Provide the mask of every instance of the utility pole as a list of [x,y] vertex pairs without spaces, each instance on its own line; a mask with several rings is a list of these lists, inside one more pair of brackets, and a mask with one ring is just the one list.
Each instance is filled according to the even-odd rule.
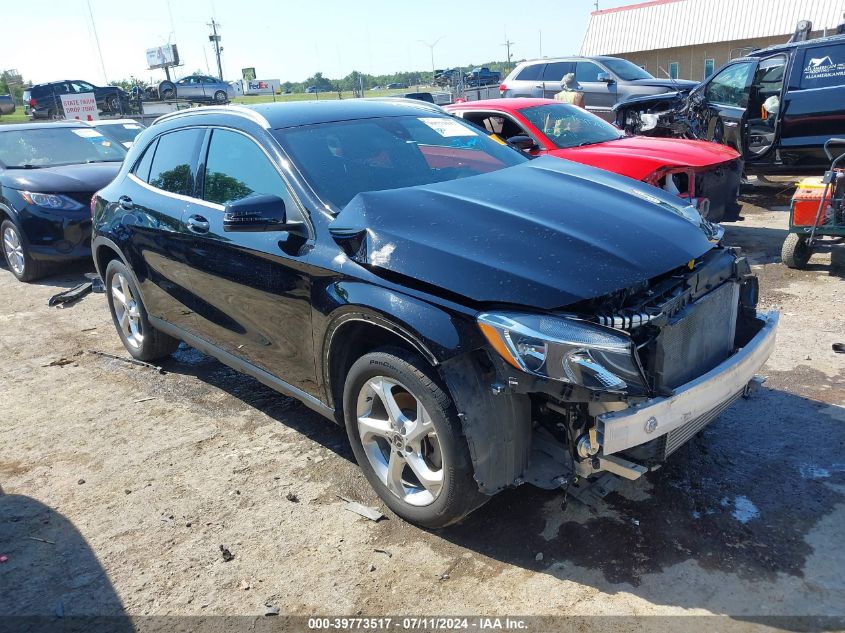
[[507,41],[501,45],[506,46],[507,50],[507,61],[509,67],[511,63],[511,46],[515,44],[515,42],[509,40],[505,40]]
[[209,35],[209,39],[214,45],[218,71],[218,78],[223,82],[223,76],[221,58],[222,49],[220,45],[221,36],[216,32],[219,25],[213,17],[211,21],[208,25],[212,28],[213,34]]

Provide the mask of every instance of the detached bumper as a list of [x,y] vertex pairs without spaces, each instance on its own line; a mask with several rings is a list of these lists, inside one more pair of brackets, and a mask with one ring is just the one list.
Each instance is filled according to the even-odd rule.
[[758,313],[757,317],[764,322],[763,328],[738,352],[707,373],[677,388],[673,396],[655,398],[621,411],[602,414],[596,419],[603,455],[608,455],[640,445],[670,433],[685,441],[711,421],[739,396],[769,357],[774,347],[779,314],[774,312]]

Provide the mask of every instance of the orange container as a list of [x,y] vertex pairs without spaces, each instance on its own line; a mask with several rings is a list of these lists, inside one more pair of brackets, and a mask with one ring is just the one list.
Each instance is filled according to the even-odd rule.
[[[792,225],[797,226],[812,226],[816,217],[825,186],[820,177],[809,177],[799,182],[797,189],[792,199]],[[825,207],[819,219],[819,225],[823,224],[828,211]],[[831,198],[829,192],[824,205],[829,208]]]

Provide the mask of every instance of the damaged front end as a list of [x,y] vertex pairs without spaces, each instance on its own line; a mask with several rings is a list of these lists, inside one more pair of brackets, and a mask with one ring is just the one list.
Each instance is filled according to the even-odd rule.
[[688,91],[677,91],[653,95],[632,98],[614,105],[615,125],[629,134],[649,136],[679,138],[695,138],[692,122],[688,114]]
[[738,219],[741,206],[738,201],[744,163],[741,157],[737,159],[704,167],[681,166],[660,168],[644,179],[643,182],[662,189],[686,201],[697,210],[702,217],[710,222],[732,221]]
[[490,346],[443,364],[441,371],[456,400],[471,451],[480,488],[490,494],[506,486],[529,482],[544,488],[557,488],[576,478],[590,478],[607,473],[633,479],[660,466],[666,458],[746,392],[773,347],[778,315],[757,313],[757,279],[751,273],[747,260],[731,249],[717,247],[683,267],[639,285],[575,305],[565,312],[539,315],[493,310],[479,314],[478,323]]

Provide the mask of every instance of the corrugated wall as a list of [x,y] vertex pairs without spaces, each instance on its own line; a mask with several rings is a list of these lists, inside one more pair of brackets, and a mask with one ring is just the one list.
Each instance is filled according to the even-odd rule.
[[669,48],[792,34],[799,19],[810,19],[814,30],[833,29],[844,20],[845,0],[759,0],[755,2],[742,0],[667,0],[626,8],[593,12],[581,49],[581,55],[618,54],[628,52]]

